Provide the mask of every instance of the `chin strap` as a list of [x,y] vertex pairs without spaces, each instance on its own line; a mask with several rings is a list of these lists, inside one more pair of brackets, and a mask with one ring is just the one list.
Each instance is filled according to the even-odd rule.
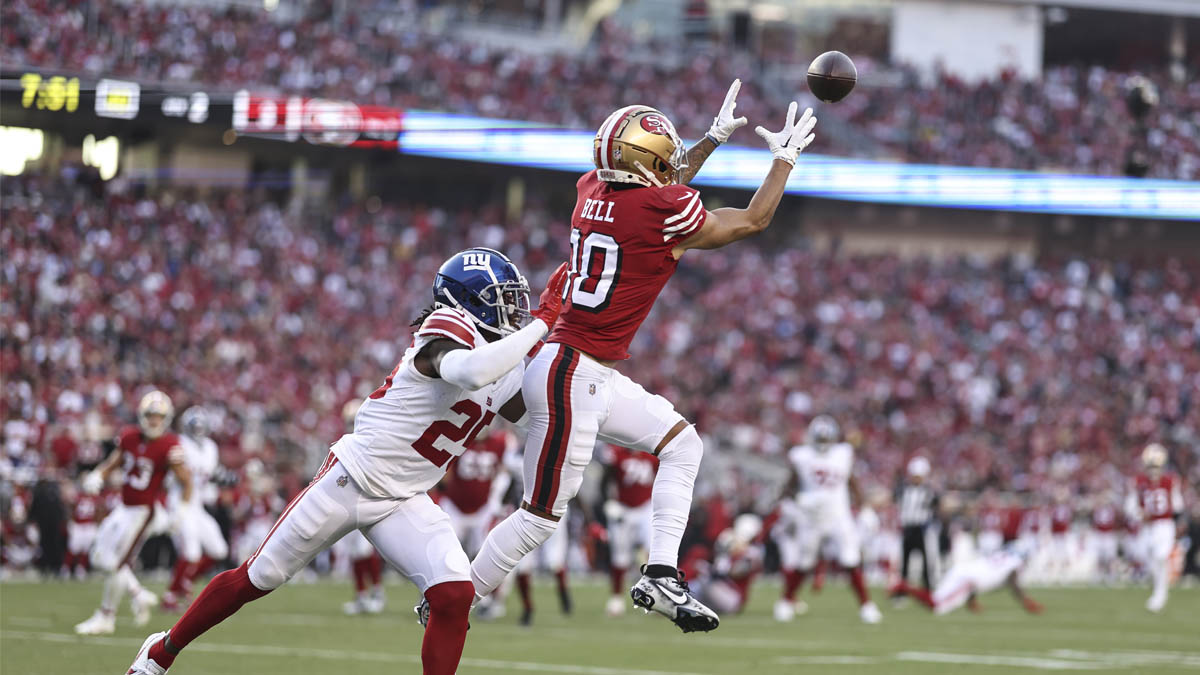
[[644,167],[641,163],[642,162],[634,160],[635,167],[639,169],[652,184],[657,187],[665,187],[665,184],[660,181],[655,174]]

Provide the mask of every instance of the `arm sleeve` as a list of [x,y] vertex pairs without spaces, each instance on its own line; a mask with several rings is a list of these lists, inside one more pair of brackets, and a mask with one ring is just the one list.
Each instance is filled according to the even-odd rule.
[[448,352],[442,357],[439,367],[439,374],[446,381],[472,391],[477,390],[499,379],[522,362],[528,352],[548,331],[546,324],[539,319],[534,319],[530,324],[514,333],[495,342],[481,345],[469,350],[461,349]]

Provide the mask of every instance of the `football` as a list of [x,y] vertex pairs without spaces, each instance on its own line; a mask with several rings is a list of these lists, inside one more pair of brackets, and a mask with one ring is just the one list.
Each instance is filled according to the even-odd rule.
[[807,72],[807,82],[812,93],[821,101],[831,103],[840,101],[852,91],[857,81],[857,71],[851,59],[840,51],[830,51],[822,54],[812,61]]

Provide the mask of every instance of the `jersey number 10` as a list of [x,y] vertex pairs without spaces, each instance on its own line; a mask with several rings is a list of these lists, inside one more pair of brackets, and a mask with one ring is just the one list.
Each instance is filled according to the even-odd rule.
[[620,276],[622,252],[616,240],[608,234],[592,232],[583,238],[579,228],[571,228],[571,271],[572,279],[568,287],[572,306],[594,313],[602,311],[610,304],[616,283]]

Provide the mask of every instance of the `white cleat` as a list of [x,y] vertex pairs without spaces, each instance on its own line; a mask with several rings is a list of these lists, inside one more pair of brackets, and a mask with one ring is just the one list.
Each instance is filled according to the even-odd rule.
[[167,632],[159,632],[151,635],[145,640],[138,653],[134,661],[127,671],[125,675],[165,675],[168,669],[160,666],[148,656],[149,649],[156,643],[166,637]]
[[653,610],[669,618],[685,633],[697,631],[710,631],[719,627],[719,618],[717,614],[694,598],[691,594],[680,573],[680,578],[642,576],[631,589],[631,596],[635,605],[647,610]]
[[75,633],[81,635],[106,635],[114,633],[115,629],[115,619],[113,615],[97,609],[92,616],[74,627]]
[[1145,606],[1147,610],[1153,613],[1159,613],[1164,609],[1167,598],[1165,594],[1159,595],[1154,593],[1147,601]]
[[774,619],[778,622],[790,622],[795,618],[796,612],[794,603],[785,599],[781,598],[774,604]]
[[877,624],[881,622],[883,617],[877,606],[872,602],[869,601],[860,607],[860,618],[863,623],[870,624]]
[[366,603],[363,598],[357,598],[354,600],[343,604],[343,611],[345,615],[352,616],[367,613]]
[[626,611],[627,607],[623,597],[617,595],[613,595],[606,601],[605,610],[605,614],[610,617],[617,617],[623,615]]
[[130,605],[133,616],[134,625],[139,627],[144,626],[149,623],[152,609],[158,605],[159,599],[153,592],[144,589],[133,595],[130,600]]
[[366,614],[379,614],[384,611],[386,602],[385,597],[381,594],[371,594],[365,598],[362,604]]

